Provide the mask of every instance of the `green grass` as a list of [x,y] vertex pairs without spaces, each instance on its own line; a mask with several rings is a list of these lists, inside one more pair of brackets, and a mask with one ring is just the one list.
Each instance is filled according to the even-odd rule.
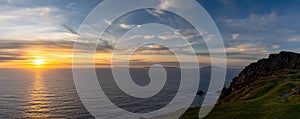
[[[294,94],[288,97],[288,102],[284,100],[281,96],[286,93],[290,93],[293,87],[300,87],[300,71],[296,70],[283,70],[277,72],[271,76],[267,76],[253,82],[241,89],[233,92],[228,98],[228,102],[215,106],[211,113],[205,118],[210,119],[218,118],[247,119],[255,119],[259,118],[268,119],[287,119],[300,118],[300,94]],[[198,114],[199,108],[189,109],[181,118],[186,119],[196,119]]]

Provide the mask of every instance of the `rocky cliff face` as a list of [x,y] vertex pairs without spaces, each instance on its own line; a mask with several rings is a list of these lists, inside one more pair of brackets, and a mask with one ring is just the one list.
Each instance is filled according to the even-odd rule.
[[274,72],[285,69],[300,69],[300,54],[291,52],[290,52],[283,51],[278,54],[272,54],[266,59],[262,59],[245,67],[239,74],[238,76],[233,79],[229,87],[222,90],[222,93],[219,100],[219,103],[225,102],[227,101],[226,97],[230,95],[233,91],[238,90],[250,83],[253,82],[261,77],[272,75]]

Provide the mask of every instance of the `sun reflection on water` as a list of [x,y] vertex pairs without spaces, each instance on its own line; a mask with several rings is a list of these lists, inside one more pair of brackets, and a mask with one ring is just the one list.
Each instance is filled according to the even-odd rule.
[[35,70],[34,73],[35,74],[34,77],[31,88],[29,91],[28,100],[28,105],[26,108],[25,114],[27,118],[48,118],[51,116],[50,113],[51,100],[48,98],[52,96],[50,92],[49,94],[45,85],[45,80],[43,76],[43,71],[41,70]]

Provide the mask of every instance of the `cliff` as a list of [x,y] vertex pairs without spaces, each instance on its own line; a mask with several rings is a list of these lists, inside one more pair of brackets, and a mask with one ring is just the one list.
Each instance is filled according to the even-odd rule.
[[247,87],[249,84],[254,82],[262,77],[271,76],[275,73],[282,70],[287,69],[293,70],[294,69],[300,69],[300,54],[291,52],[290,52],[283,51],[278,54],[272,54],[266,59],[262,59],[245,67],[239,74],[238,76],[233,79],[229,87],[222,90],[222,93],[218,102],[219,104],[222,103],[230,101],[232,96],[229,96],[235,91],[242,89],[243,87]]
[[[265,118],[269,119],[278,118],[287,118],[287,119],[291,118],[296,119],[300,118],[299,112],[300,102],[300,54],[289,52],[284,51],[277,54],[271,54],[268,58],[259,60],[258,61],[247,66],[241,71],[237,77],[235,77],[228,88],[224,88],[218,103],[205,119],[233,118],[240,119],[238,118],[247,119],[256,119]],[[198,117],[199,108],[192,108],[187,111],[182,117],[182,119],[197,119]]]

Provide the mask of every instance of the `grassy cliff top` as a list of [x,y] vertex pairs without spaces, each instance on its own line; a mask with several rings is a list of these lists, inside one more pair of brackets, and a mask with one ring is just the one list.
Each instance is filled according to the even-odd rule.
[[[225,97],[228,98],[227,102],[215,106],[213,110],[206,118],[210,119],[211,118],[272,118],[300,118],[300,94],[292,93],[292,89],[295,88],[300,87],[300,70],[283,69],[275,72],[271,75],[262,77],[252,82],[238,90],[234,91],[229,96]],[[181,117],[185,119],[197,118],[199,108],[194,108],[189,110],[186,114]],[[288,95],[287,98],[283,98],[284,95]]]

